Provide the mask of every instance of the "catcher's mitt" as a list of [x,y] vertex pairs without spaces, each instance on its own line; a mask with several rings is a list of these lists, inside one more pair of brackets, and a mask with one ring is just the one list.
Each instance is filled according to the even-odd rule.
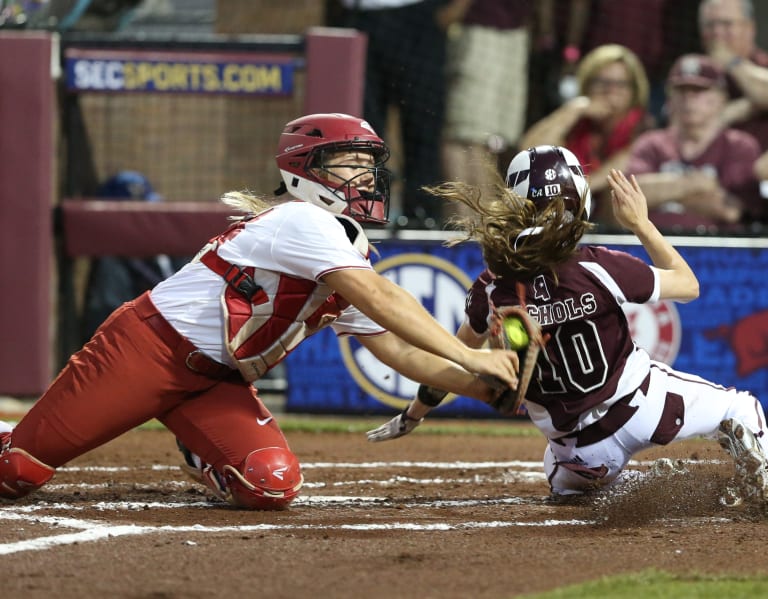
[[517,413],[528,389],[539,352],[546,340],[542,333],[541,325],[530,316],[525,308],[520,306],[508,306],[494,309],[489,335],[489,347],[500,349],[511,349],[504,330],[504,320],[511,317],[519,319],[525,329],[528,337],[528,344],[521,349],[517,349],[520,360],[518,376],[518,386],[516,391],[506,387],[491,405],[503,414],[513,415]]

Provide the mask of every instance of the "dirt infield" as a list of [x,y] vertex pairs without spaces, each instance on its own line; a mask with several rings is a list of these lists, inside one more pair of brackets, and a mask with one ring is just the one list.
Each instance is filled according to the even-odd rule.
[[[410,437],[382,444],[368,444],[362,434],[287,433],[292,447],[303,462],[307,484],[301,498],[287,511],[278,513],[238,511],[216,501],[182,475],[173,438],[167,431],[137,430],[63,467],[45,489],[17,504],[0,503],[0,553],[2,557],[2,597],[152,597],[389,598],[393,597],[500,598],[550,589],[607,575],[656,568],[678,573],[767,574],[768,518],[755,507],[726,508],[719,503],[719,493],[732,471],[723,451],[711,440],[674,445],[673,457],[683,459],[687,474],[654,477],[629,492],[575,505],[552,504],[540,466],[544,445],[542,437],[429,435],[424,426]],[[646,453],[634,468],[642,472],[662,451]]]

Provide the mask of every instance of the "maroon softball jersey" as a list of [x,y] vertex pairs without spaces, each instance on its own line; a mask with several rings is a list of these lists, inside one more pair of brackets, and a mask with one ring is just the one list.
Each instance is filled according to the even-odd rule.
[[[540,275],[525,283],[525,299],[527,311],[542,325],[543,332],[551,336],[538,359],[534,378],[528,390],[527,400],[541,405],[548,411],[554,428],[562,432],[571,430],[579,415],[608,400],[634,392],[648,372],[650,360],[646,353],[634,344],[624,312],[616,306],[624,302],[643,303],[658,297],[656,277],[652,268],[641,260],[626,253],[596,246],[582,246],[567,262],[558,268],[558,284],[548,275]],[[495,276],[487,269],[474,282],[467,298],[466,313],[470,327],[479,335],[487,334],[489,318],[494,307],[519,305],[515,281]]]

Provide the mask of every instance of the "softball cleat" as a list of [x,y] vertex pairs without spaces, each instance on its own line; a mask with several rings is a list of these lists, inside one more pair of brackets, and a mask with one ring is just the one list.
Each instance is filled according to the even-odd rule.
[[735,419],[726,419],[719,425],[718,442],[734,460],[735,466],[735,483],[740,491],[740,495],[745,498],[752,498],[763,501],[768,500],[768,461],[763,453],[757,440],[753,433],[739,421]]

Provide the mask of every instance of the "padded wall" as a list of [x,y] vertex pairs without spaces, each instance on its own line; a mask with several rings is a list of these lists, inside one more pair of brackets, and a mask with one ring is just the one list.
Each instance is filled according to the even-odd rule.
[[36,396],[48,386],[52,375],[51,339],[53,327],[52,211],[54,170],[55,86],[52,76],[54,37],[44,32],[0,32],[0,168],[0,394],[19,396]]

